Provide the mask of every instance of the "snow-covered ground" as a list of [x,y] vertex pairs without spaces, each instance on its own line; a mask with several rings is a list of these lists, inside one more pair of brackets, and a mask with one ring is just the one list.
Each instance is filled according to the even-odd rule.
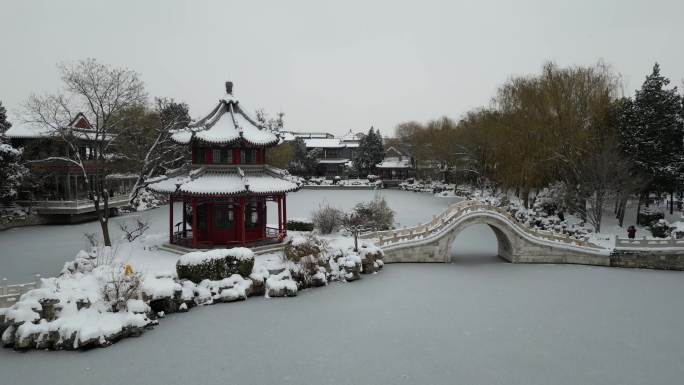
[[564,265],[512,265],[493,257],[496,245],[493,235],[486,227],[470,227],[456,239],[454,263],[389,265],[381,274],[368,276],[352,284],[333,283],[327,287],[300,292],[296,298],[280,299],[253,298],[244,302],[197,308],[187,314],[173,314],[162,320],[163,325],[136,339],[127,339],[110,347],[86,352],[17,352],[0,348],[0,383],[15,384],[51,383],[80,385],[95,382],[102,384],[272,383],[285,384],[528,384],[676,384],[684,375],[684,338],[679,325],[684,313],[678,293],[684,290],[684,283],[679,272],[620,269]]

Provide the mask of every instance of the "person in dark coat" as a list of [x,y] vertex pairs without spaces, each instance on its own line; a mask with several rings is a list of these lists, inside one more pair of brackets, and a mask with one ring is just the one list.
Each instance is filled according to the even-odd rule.
[[635,239],[636,230],[635,226],[631,225],[627,230],[629,239]]

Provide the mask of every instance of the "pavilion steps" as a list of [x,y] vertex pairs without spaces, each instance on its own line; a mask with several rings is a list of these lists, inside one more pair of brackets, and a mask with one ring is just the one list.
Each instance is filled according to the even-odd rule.
[[[270,244],[256,245],[258,246],[248,247],[257,255],[266,254],[278,252],[283,250],[285,243],[268,243]],[[181,255],[194,251],[203,250],[209,250],[207,249],[195,249],[178,245],[167,243],[160,246],[161,250],[176,254]],[[223,248],[226,246],[217,246],[213,248]]]

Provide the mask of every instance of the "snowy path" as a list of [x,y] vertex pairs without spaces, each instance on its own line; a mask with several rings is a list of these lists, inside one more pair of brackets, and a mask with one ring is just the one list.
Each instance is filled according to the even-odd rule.
[[253,298],[246,302],[198,308],[187,314],[175,314],[161,321],[161,326],[139,338],[126,340],[107,348],[86,352],[16,352],[0,348],[1,383],[22,385],[48,382],[56,384],[122,384],[267,383],[290,384],[555,384],[679,384],[683,375],[684,338],[679,325],[684,313],[678,293],[684,291],[684,281],[678,272],[557,265],[517,265],[504,263],[491,256],[495,249],[493,234],[482,226],[466,229],[456,241],[459,252],[453,264],[410,265],[388,265],[383,272],[351,284],[334,284],[325,288],[303,291],[297,298],[273,299]]
[[[59,272],[65,262],[72,260],[79,250],[86,248],[86,243],[83,233],[100,233],[99,225],[94,222],[74,225],[55,225],[15,228],[0,232],[0,278],[7,277],[10,282],[25,282],[32,281],[35,275],[52,276]],[[396,220],[401,225],[413,225],[429,219],[433,214],[437,214],[456,199],[450,198],[436,198],[429,195],[395,190],[382,190],[381,192],[396,211]],[[309,217],[312,210],[318,207],[319,203],[326,202],[346,211],[357,203],[372,199],[376,192],[369,190],[346,191],[336,190],[330,191],[302,190],[295,193],[289,194],[287,203],[288,217]],[[165,236],[168,232],[168,205],[138,214],[149,219],[151,227],[147,234],[158,234]],[[122,237],[117,224],[128,216],[111,218],[110,231],[113,240]],[[160,266],[165,269],[162,255],[151,255],[149,267],[156,268]],[[275,207],[270,206],[269,218],[276,218]],[[179,219],[181,207],[176,205],[177,211],[174,216]],[[177,257],[174,255],[169,266],[173,266]]]

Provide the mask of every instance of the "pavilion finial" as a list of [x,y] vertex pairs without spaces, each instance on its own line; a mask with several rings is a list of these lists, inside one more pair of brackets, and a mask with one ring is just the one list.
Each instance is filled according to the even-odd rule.
[[225,86],[227,94],[232,95],[233,86],[233,82],[229,81],[226,81],[225,84]]

